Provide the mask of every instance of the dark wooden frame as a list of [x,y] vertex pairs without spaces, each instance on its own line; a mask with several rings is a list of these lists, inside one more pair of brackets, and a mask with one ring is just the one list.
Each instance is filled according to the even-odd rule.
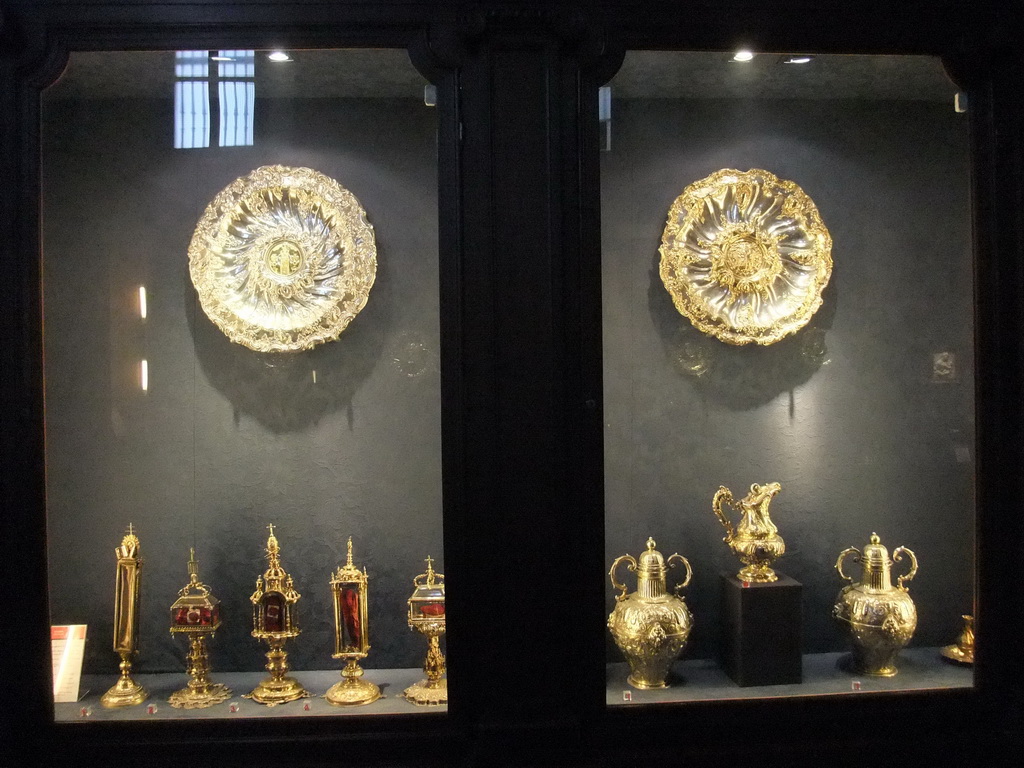
[[[11,727],[12,765],[71,763],[177,765],[202,751],[213,764],[620,764],[647,759],[700,759],[703,765],[772,759],[781,764],[865,762],[868,758],[928,764],[995,764],[997,750],[1020,746],[1024,719],[1018,640],[1022,635],[1020,498],[1024,498],[1024,302],[1022,110],[1014,94],[1024,69],[1014,36],[1024,25],[1014,2],[939,2],[699,0],[695,2],[505,3],[378,2],[167,0],[0,0],[0,384],[3,394],[1,483],[5,584],[19,606],[19,621],[7,635],[3,716]],[[446,571],[466,575],[448,596],[451,705],[448,715],[297,720],[53,724],[49,701],[40,282],[39,91],[58,74],[68,51],[282,45],[408,47],[415,64],[439,86],[439,183],[442,325],[443,449]],[[978,646],[975,689],[828,699],[755,700],[607,710],[604,705],[603,549],[600,239],[596,88],[615,72],[626,48],[728,50],[741,41],[765,50],[938,54],[970,97],[976,263]],[[538,598],[521,612],[493,611],[492,601],[526,590]]]

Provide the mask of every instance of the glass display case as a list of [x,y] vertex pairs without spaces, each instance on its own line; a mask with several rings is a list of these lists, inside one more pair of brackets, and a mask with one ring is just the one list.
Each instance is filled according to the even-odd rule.
[[[834,694],[973,686],[971,667],[948,662],[939,651],[955,640],[974,604],[975,469],[974,296],[970,155],[966,100],[934,57],[630,51],[610,84],[601,155],[606,562],[652,535],[667,552],[683,551],[695,568],[687,597],[695,622],[674,683],[650,692],[626,685],[622,656],[609,646],[608,705],[740,697]],[[877,599],[843,624],[837,556],[848,546],[862,550],[876,531],[891,552],[904,543],[922,562],[918,579],[896,582],[910,565],[901,552],[879,554],[892,576],[869,587],[856,566],[846,571]],[[852,634],[864,633],[874,614],[908,596],[916,606],[878,618],[892,637],[863,640],[870,645],[905,645],[895,664],[847,666]]]
[[[212,674],[236,695],[188,716],[222,717],[263,714],[260,703],[241,698],[263,675],[265,640],[282,646],[302,700],[279,707],[315,714],[422,711],[394,695],[355,710],[330,707],[320,696],[335,681],[332,571],[345,561],[346,539],[354,539],[373,588],[354,616],[373,616],[372,638],[355,637],[346,613],[344,645],[373,646],[365,676],[395,695],[420,674],[421,646],[405,620],[405,600],[424,557],[442,554],[436,110],[423,99],[426,84],[402,50],[216,50],[73,53],[61,78],[42,93],[43,294],[49,594],[51,623],[88,625],[80,700],[55,705],[58,721],[182,717],[167,699],[184,681],[185,650],[171,633],[202,621],[202,610],[177,600],[191,549],[221,603],[208,647]],[[149,693],[141,705],[108,709],[98,701],[118,667],[111,645],[114,563],[109,554],[130,524],[141,551],[141,593],[132,674]]]
[[[222,765],[626,765],[638,762],[817,765],[898,754],[910,764],[988,764],[1019,743],[1020,534],[1024,414],[1022,287],[1020,54],[1005,31],[1020,27],[1020,9],[941,2],[922,15],[877,2],[759,4],[737,0],[691,9],[654,1],[589,4],[290,1],[0,0],[0,299],[4,533],[20,611],[5,683],[14,749],[41,762],[180,764],[186,753]],[[84,637],[82,686],[62,702],[50,697],[51,660],[62,679]]]

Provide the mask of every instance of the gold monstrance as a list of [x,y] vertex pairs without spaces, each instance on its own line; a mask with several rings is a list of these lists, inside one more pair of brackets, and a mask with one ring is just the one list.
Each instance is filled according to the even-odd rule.
[[284,649],[285,641],[301,634],[292,612],[301,595],[294,588],[292,577],[285,572],[279,560],[279,545],[271,523],[266,548],[268,567],[263,576],[257,578],[256,589],[250,599],[254,606],[252,637],[266,640],[270,648],[266,655],[268,660],[266,667],[271,677],[262,681],[246,698],[271,706],[310,696],[298,681],[285,675],[288,671],[287,653]]
[[369,704],[381,697],[380,687],[362,678],[364,672],[357,662],[367,656],[369,651],[367,613],[367,589],[368,577],[365,568],[361,571],[353,563],[352,540],[349,536],[347,548],[347,563],[333,574],[330,582],[333,596],[335,624],[335,651],[331,658],[347,659],[347,664],[341,673],[344,679],[330,688],[325,695],[328,702],[340,706]]
[[441,678],[445,671],[445,659],[440,649],[439,637],[445,632],[445,594],[444,575],[434,571],[432,567],[433,560],[428,556],[426,572],[414,578],[414,591],[408,602],[408,625],[429,639],[428,650],[423,668],[427,678],[407,688],[402,695],[414,703],[424,705],[447,703],[447,680]]
[[140,574],[142,563],[140,555],[140,543],[130,523],[121,545],[114,550],[117,562],[115,593],[113,640],[113,650],[120,655],[120,678],[101,698],[102,706],[109,708],[137,705],[146,700],[148,694],[143,687],[131,678],[132,658],[138,651],[139,624]]
[[212,637],[221,624],[220,602],[212,593],[210,588],[199,580],[194,547],[190,552],[188,567],[190,582],[178,592],[179,596],[170,609],[171,618],[170,633],[183,634],[191,639],[187,670],[190,677],[186,688],[177,691],[170,696],[169,701],[172,707],[190,709],[205,708],[224,701],[231,696],[231,691],[223,685],[211,683],[208,678],[209,664],[206,643],[207,636]]

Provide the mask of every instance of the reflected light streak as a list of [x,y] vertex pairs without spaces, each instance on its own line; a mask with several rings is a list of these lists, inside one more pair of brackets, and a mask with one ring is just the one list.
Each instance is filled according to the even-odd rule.
[[148,391],[149,380],[148,361],[142,358],[140,366],[140,386],[143,391]]
[[148,313],[146,287],[144,286],[139,286],[139,314],[141,319],[146,319]]

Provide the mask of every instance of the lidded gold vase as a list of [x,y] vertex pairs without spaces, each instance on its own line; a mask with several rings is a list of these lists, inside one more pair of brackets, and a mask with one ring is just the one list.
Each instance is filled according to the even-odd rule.
[[[847,627],[852,640],[852,658],[854,671],[868,675],[890,677],[899,673],[894,663],[898,653],[910,640],[916,628],[917,620],[916,608],[904,583],[914,578],[918,569],[917,558],[911,550],[901,546],[893,551],[892,561],[876,533],[872,533],[869,544],[861,550],[851,546],[839,554],[835,567],[841,577],[852,583],[841,590],[833,610],[834,617]],[[897,577],[897,586],[893,587],[890,578],[892,563],[900,561],[902,552],[910,558],[911,568],[906,575]],[[861,582],[854,582],[842,569],[844,559],[853,553],[862,568]]]
[[[647,550],[636,559],[628,554],[616,558],[609,572],[612,586],[621,591],[615,598],[617,603],[608,620],[608,626],[617,645],[628,661],[631,671],[627,683],[638,689],[667,688],[666,680],[672,664],[682,651],[692,628],[694,618],[678,591],[690,584],[692,569],[686,558],[674,553],[667,560],[656,550],[653,538],[647,540]],[[666,591],[666,574],[675,561],[681,562],[686,568],[686,579],[674,588],[674,595]],[[622,562],[627,562],[629,569],[637,574],[637,591],[627,595],[627,587],[616,580],[615,572]]]
[[[768,509],[771,501],[781,490],[781,485],[775,481],[762,485],[753,483],[746,497],[737,502],[728,487],[720,486],[713,498],[713,511],[725,529],[726,535],[723,540],[745,566],[736,575],[740,581],[759,583],[777,582],[778,577],[770,565],[784,553],[785,545],[776,525],[771,520]],[[735,527],[723,511],[723,504],[728,504],[741,514]]]

